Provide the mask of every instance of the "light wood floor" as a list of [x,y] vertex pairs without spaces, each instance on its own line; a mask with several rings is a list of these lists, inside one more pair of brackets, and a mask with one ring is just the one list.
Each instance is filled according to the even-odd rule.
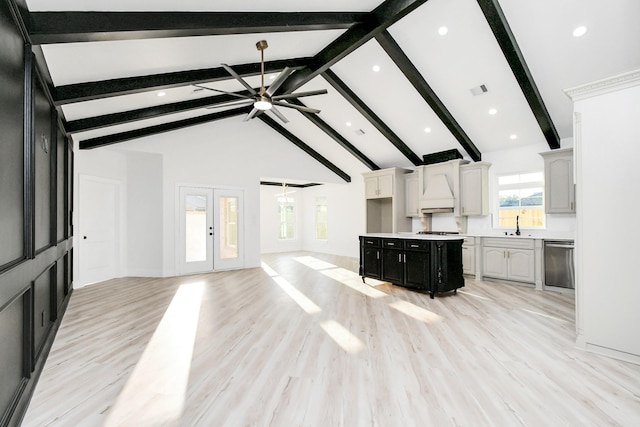
[[431,301],[427,295],[367,279],[368,285],[361,285],[356,260],[306,252],[264,256],[264,268],[164,279],[131,278],[114,280],[75,290],[26,416],[23,426],[522,426],[640,426],[640,366],[576,350],[573,295],[538,291],[526,287],[470,280],[456,295],[443,294]]

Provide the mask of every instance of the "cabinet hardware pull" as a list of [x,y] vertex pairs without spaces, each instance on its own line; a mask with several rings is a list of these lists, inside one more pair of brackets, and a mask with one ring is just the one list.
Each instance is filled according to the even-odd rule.
[[410,247],[415,248],[419,247],[419,245],[411,244]]
[[376,251],[376,258],[379,259],[379,251]]
[[406,254],[403,254],[403,262],[407,263],[406,262]]

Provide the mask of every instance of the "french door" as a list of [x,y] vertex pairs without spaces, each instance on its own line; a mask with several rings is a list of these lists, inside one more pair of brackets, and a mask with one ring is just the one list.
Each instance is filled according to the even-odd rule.
[[237,268],[241,268],[244,264],[243,249],[243,191],[236,190],[190,187],[180,187],[179,195],[180,199],[179,257],[180,261],[180,273],[185,274]]

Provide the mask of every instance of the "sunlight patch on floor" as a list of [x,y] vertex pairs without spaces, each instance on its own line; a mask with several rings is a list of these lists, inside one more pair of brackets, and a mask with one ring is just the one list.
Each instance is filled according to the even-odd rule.
[[406,315],[423,322],[427,324],[431,324],[441,322],[444,318],[437,314],[418,306],[406,301],[399,300],[389,304],[389,306],[401,312]]
[[354,290],[372,298],[382,298],[388,296],[388,294],[369,286],[362,282],[361,278],[355,273],[349,270],[342,268],[333,268],[335,269],[322,270],[321,273],[345,285]]
[[320,270],[332,268],[336,268],[337,266],[327,262],[321,260],[315,257],[311,256],[303,256],[299,257],[292,258],[296,261],[302,264],[315,270]]
[[462,293],[462,294],[470,296],[476,298],[489,301],[493,301],[491,300],[493,299],[479,295],[466,291],[464,291],[459,289],[458,288],[457,293]]
[[344,350],[349,353],[356,353],[364,349],[364,344],[356,337],[352,334],[343,326],[335,320],[328,320],[320,323],[320,325],[325,332]]
[[113,407],[109,412],[105,426],[120,426],[125,425],[148,426],[167,425],[180,418],[183,411],[188,383],[194,344],[197,329],[204,284],[200,282],[181,285],[178,289],[165,313]]
[[323,310],[311,300],[294,286],[281,276],[276,276],[272,278],[280,288],[284,290],[287,295],[297,303],[306,313],[310,314],[314,314],[319,313]]
[[521,310],[535,315],[562,322],[566,322],[566,320],[550,315],[543,313],[527,309],[522,308]]
[[261,264],[261,268],[271,277],[278,276],[280,275],[268,265],[266,263],[262,262]]

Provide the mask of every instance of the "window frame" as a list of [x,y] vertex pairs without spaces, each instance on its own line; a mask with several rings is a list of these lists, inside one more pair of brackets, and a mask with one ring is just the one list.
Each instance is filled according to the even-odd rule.
[[[278,241],[292,240],[296,240],[296,218],[297,212],[295,206],[295,198],[287,195],[280,195],[277,197],[278,215]],[[291,215],[286,214],[286,208],[290,206],[292,209]],[[287,236],[287,231],[291,228],[291,236]],[[283,209],[285,210],[285,214],[283,219]],[[285,230],[285,236],[281,233]]]
[[[328,241],[328,198],[325,196],[316,196],[314,206],[314,236],[315,240],[319,241],[324,242]],[[325,238],[318,238],[318,227],[320,224],[324,224],[325,234]],[[318,207],[325,207],[324,217],[324,221],[319,221],[318,216],[319,216]]]
[[[506,190],[541,189],[541,193],[542,204],[538,206],[526,206],[523,208],[539,208],[541,212],[542,225],[538,226],[526,226],[520,225],[519,229],[540,230],[545,230],[547,225],[545,207],[545,187],[544,178],[545,180],[544,170],[536,170],[538,169],[515,172],[506,172],[495,175],[495,183],[493,191],[495,198],[494,203],[495,215],[492,215],[492,228],[499,230],[510,230],[515,228],[517,224],[509,225],[500,225],[500,213],[502,209],[508,209],[508,207],[502,208],[500,205],[500,192]],[[530,174],[540,174],[540,181],[522,182],[511,184],[504,184],[500,185],[500,179],[504,177],[529,175]]]

